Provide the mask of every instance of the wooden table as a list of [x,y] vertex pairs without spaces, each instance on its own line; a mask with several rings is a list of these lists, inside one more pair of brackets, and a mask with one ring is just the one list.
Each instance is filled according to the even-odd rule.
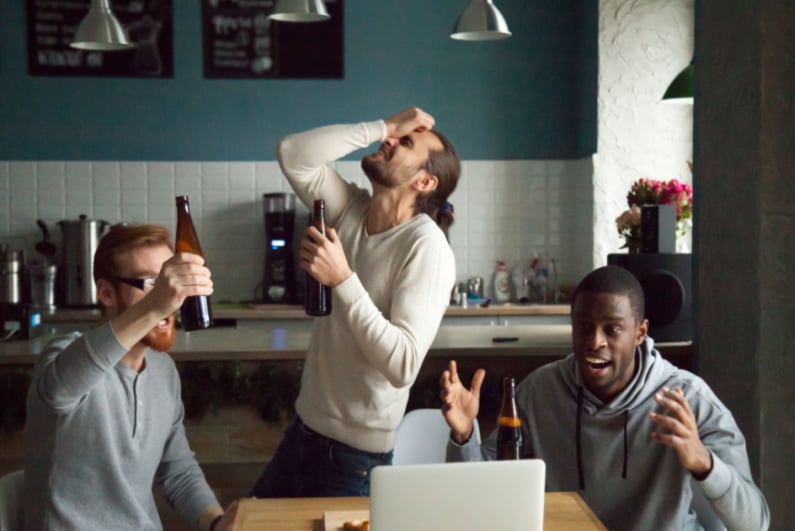
[[[252,499],[242,499],[240,503],[233,531],[323,531],[323,515],[325,511],[369,510],[369,500],[365,497],[340,497],[336,498]],[[580,496],[575,492],[552,492],[545,494],[544,530],[551,531],[607,530]]]

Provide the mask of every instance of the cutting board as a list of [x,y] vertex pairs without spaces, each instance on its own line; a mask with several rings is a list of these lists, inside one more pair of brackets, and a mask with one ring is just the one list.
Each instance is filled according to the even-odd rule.
[[324,526],[324,531],[341,531],[345,522],[356,520],[369,520],[369,510],[340,510],[338,511],[328,511],[324,512],[323,520]]

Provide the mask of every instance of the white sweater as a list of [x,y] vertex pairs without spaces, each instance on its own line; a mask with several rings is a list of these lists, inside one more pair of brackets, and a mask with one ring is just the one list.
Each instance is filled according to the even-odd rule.
[[416,215],[408,221],[372,236],[366,232],[366,218],[371,199],[367,191],[345,181],[328,163],[387,137],[383,120],[352,125],[327,126],[287,137],[278,145],[278,157],[282,170],[300,200],[310,208],[315,198],[324,198],[326,205],[326,223],[337,231],[353,275],[333,290],[331,315],[314,319],[296,410],[304,422],[315,431],[361,450],[380,453],[393,449],[396,429],[404,414],[410,388],[435,337],[455,282],[455,262],[453,253],[441,229],[425,214]]

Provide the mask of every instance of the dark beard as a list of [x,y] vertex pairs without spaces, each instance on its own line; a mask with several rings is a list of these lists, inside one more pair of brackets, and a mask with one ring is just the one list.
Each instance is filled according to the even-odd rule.
[[385,166],[380,161],[376,160],[371,156],[364,156],[361,161],[361,168],[370,181],[372,183],[391,188],[397,185],[389,176],[385,174]]
[[170,326],[166,329],[162,330],[158,329],[154,329],[148,333],[145,337],[141,339],[141,343],[156,351],[163,352],[167,352],[173,345],[175,337],[175,324],[173,318],[170,321]]

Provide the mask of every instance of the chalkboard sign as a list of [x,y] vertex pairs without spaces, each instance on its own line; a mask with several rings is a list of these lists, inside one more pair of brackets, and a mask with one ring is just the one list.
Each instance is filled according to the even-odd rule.
[[330,16],[329,20],[307,23],[276,21],[269,18],[275,5],[276,0],[202,0],[204,74],[205,78],[343,78],[343,0],[325,0],[326,8]]
[[131,41],[137,44],[135,48],[122,51],[104,52],[80,50],[70,46],[79,25],[89,10],[91,0],[27,0],[28,62],[30,75],[38,76],[138,77],[167,78],[173,77],[173,31],[172,0],[111,0],[110,6],[114,15],[126,30]]

